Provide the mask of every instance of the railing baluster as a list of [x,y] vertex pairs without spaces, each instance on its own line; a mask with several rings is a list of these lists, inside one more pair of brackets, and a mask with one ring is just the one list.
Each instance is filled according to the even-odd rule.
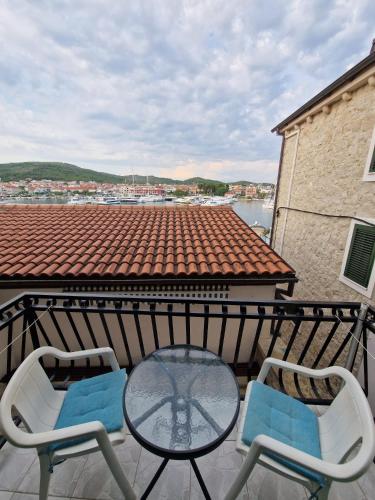
[[243,333],[245,323],[246,307],[244,306],[240,306],[240,312],[242,316],[240,320],[235,351],[233,363],[235,372],[236,372],[237,368],[238,360]]
[[191,343],[190,322],[190,305],[191,304],[187,303],[185,305],[185,311],[186,317],[185,321],[186,329],[186,342],[189,346]]
[[169,304],[167,305],[168,317],[168,326],[169,330],[170,344],[173,345],[174,345],[174,336],[173,317],[173,304]]
[[134,318],[139,344],[141,355],[143,359],[145,356],[145,351],[144,346],[141,329],[140,327],[139,316],[139,312],[138,314],[139,308],[139,304],[140,303],[137,302],[133,303],[133,310]]
[[[282,358],[283,361],[286,361],[288,357],[297,335],[299,333],[299,329],[301,324],[302,319],[297,319],[293,328],[293,330]],[[278,371],[278,376],[280,387],[283,392],[287,393],[287,391],[285,387],[283,379],[284,371],[280,369]],[[302,316],[304,315],[304,311],[302,309],[298,309],[298,314]]]
[[35,315],[35,323],[36,325],[39,329],[45,341],[48,346],[52,346],[52,344],[41,322],[36,312]]
[[[90,320],[86,311],[82,311],[83,318],[88,332],[92,341],[94,348],[99,348],[99,346],[92,327]],[[99,362],[101,367],[104,367],[104,361],[102,356],[99,356]]]
[[[312,328],[304,347],[297,361],[297,365],[302,365],[303,362],[313,340],[318,330],[321,323],[321,320],[316,320]],[[304,397],[302,391],[300,387],[298,374],[294,374],[294,382],[297,390],[301,399]],[[321,316],[323,316],[323,312],[322,309],[314,310],[314,314]]]
[[66,339],[62,332],[61,328],[53,311],[51,309],[49,312],[49,315],[53,323],[61,341],[66,351],[69,352],[70,350],[69,346]]
[[27,334],[26,327],[27,329],[27,324],[25,316],[23,316],[22,327],[22,331],[24,332],[22,336],[21,343],[21,362],[25,359],[26,347],[26,340]]
[[336,331],[340,324],[338,320],[333,324],[333,325],[328,335],[327,335],[326,339],[321,348],[315,360],[312,365],[313,369],[317,368],[319,363],[325,352],[327,352],[327,348],[331,341]]
[[347,333],[346,337],[345,337],[337,351],[329,363],[328,366],[333,366],[337,361],[340,356],[344,350],[349,341],[352,337],[353,331],[355,327],[355,324],[353,324],[351,328],[349,333]]
[[[68,320],[78,342],[81,349],[81,350],[85,350],[85,348],[79,333],[72,316],[71,312],[67,310],[66,313]],[[90,368],[91,364],[89,358],[86,358],[86,364],[87,368]],[[75,363],[73,359],[73,366],[75,366]]]
[[[70,350],[69,346],[66,340],[59,323],[56,317],[54,312],[50,309],[49,312],[50,317],[55,328],[64,347],[67,352],[71,351]],[[70,366],[74,368],[74,362],[70,360]]]
[[151,303],[149,304],[150,310],[151,322],[154,340],[155,348],[156,350],[159,349],[159,343],[157,327],[155,313],[156,305],[155,303]]
[[266,357],[268,357],[272,356],[273,350],[278,337],[279,336],[281,327],[283,322],[282,315],[285,315],[285,312],[283,308],[277,306],[276,311],[276,312],[280,317],[281,318],[277,319],[276,327],[275,327],[273,332],[271,333],[272,337],[267,353]]
[[[52,344],[40,320],[37,313],[35,311],[35,324],[39,329],[45,341],[48,346],[52,346]],[[56,369],[58,369],[60,364],[59,360],[56,358],[54,358],[55,368]]]
[[282,361],[286,361],[288,357],[295,340],[296,337],[299,332],[299,330],[301,323],[301,319],[297,319],[295,322],[295,326],[294,327],[290,338],[286,348],[282,359],[284,360]]
[[109,347],[111,347],[114,351],[114,346],[112,340],[109,330],[108,325],[103,312],[99,312],[99,316],[100,316],[104,331],[105,331],[106,338],[109,345]]
[[123,322],[122,316],[120,312],[117,312],[116,316],[117,316],[118,321],[121,334],[124,345],[128,360],[129,365],[129,369],[133,369],[133,362],[128,342],[124,323]]
[[368,395],[368,362],[367,341],[367,337],[368,333],[367,328],[368,327],[364,326],[363,333],[363,338],[362,338],[364,350],[363,348],[363,360],[364,380],[364,391],[367,397]]
[[[344,350],[349,341],[352,337],[353,336],[349,333],[348,333],[341,344],[339,348],[329,363],[328,366],[334,366],[340,356]],[[326,386],[328,391],[333,398],[335,396],[335,392],[332,387],[329,379],[325,379]],[[350,330],[351,333],[353,333],[355,326],[355,324],[353,324]]]
[[264,321],[263,317],[261,317],[265,315],[265,308],[261,307],[258,307],[258,312],[260,316],[257,325],[256,331],[253,342],[251,353],[249,358],[248,367],[248,372],[249,374],[251,370],[254,362],[256,351],[258,344]]
[[6,374],[10,376],[12,364],[12,345],[11,345],[13,338],[13,322],[10,322],[8,326],[7,345],[9,346],[7,350],[7,355]]
[[226,328],[227,320],[228,308],[226,305],[222,305],[222,319],[220,337],[219,343],[218,354],[221,358],[222,355],[224,342]]
[[203,335],[203,348],[207,349],[208,339],[208,331],[209,311],[209,305],[205,304],[204,307],[204,311],[203,316],[204,316]]

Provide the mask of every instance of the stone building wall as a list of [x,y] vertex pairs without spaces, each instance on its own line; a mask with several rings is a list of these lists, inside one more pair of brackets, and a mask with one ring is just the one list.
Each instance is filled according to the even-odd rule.
[[[340,98],[325,111],[314,114],[314,110],[296,127],[291,123],[285,137],[277,203],[277,207],[286,206],[315,212],[375,219],[375,181],[362,181],[375,123],[375,87],[369,83],[354,90],[350,100]],[[375,305],[375,291],[370,299],[339,280],[347,240],[351,223],[351,219],[338,219],[280,209],[279,216],[275,218],[273,230],[273,247],[295,270],[299,281],[295,287],[293,299],[332,301],[360,301]],[[341,324],[318,366],[327,366],[347,335],[347,328]],[[327,325],[319,328],[303,364],[311,366],[330,329]],[[295,343],[296,352],[301,352],[309,334],[309,328],[302,327]],[[280,342],[287,343],[293,325],[283,330]],[[373,335],[368,338],[368,349],[375,355],[375,340]],[[375,391],[370,387],[369,401],[375,413]],[[348,350],[348,345],[336,363],[344,365]],[[369,380],[375,376],[375,365],[369,364]],[[289,204],[288,195],[293,162],[294,167]],[[361,379],[360,356],[356,365]]]
[[[353,92],[351,100],[347,101],[341,100],[332,105],[329,114],[321,112],[314,116],[312,123],[304,122],[290,138],[286,135],[277,203],[277,207],[285,206],[287,202],[291,170],[297,141],[297,151],[289,207],[330,214],[356,216],[362,218],[375,218],[375,182],[362,180],[375,122],[375,87],[366,84]],[[295,287],[294,298],[332,300],[344,300],[367,301],[375,306],[375,293],[370,300],[339,280],[340,272],[351,221],[347,219],[337,219],[280,209],[279,214],[274,223],[273,247],[296,271],[299,282]],[[287,220],[284,235],[283,228],[286,216]]]

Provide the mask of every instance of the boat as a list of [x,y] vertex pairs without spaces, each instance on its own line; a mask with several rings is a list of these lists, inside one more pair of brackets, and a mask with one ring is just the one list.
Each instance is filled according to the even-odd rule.
[[156,203],[165,201],[165,198],[159,195],[145,195],[147,196],[142,196],[138,198],[138,203]]
[[72,197],[74,198],[70,198],[67,203],[69,205],[85,205],[93,202],[91,198],[83,197]]
[[191,197],[182,197],[180,198],[175,198],[173,201],[174,203],[179,204],[191,204],[192,202],[192,201]]
[[98,198],[96,201],[97,204],[102,205],[118,205],[121,203],[119,198],[113,197],[101,197],[103,198]]
[[205,201],[203,204],[203,205],[208,206],[213,206],[228,205],[232,203],[233,203],[232,199],[227,197],[217,196],[213,196]]
[[138,198],[134,197],[122,197],[124,198],[120,198],[120,203],[125,204],[137,204],[138,202]]

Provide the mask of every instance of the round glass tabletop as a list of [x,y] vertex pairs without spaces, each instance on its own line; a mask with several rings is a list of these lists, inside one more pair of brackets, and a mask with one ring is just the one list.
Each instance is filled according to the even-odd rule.
[[233,428],[238,416],[240,398],[236,378],[226,363],[210,351],[198,347],[178,345],[160,349],[149,355],[134,368],[127,382],[124,393],[124,416],[131,432],[142,445],[154,453],[164,457],[175,458],[190,458],[202,455],[219,445],[227,436]]

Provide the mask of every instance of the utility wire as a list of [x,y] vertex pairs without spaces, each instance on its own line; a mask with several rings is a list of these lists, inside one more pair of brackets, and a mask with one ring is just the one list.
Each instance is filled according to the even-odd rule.
[[375,227],[375,224],[366,220],[359,218],[355,216],[343,215],[339,215],[329,214],[312,211],[301,209],[283,206],[279,206],[281,207],[277,207],[276,213],[278,214],[279,209],[284,209],[299,212],[304,213],[321,216],[332,218],[347,219],[352,219],[370,226]]
[[[373,360],[375,360],[375,356],[370,353],[368,349],[364,346],[362,342],[358,339],[356,337],[351,331],[350,328],[348,332],[352,337],[363,349]],[[343,323],[338,315],[335,315],[339,322],[344,325],[344,323]]]
[[43,312],[30,324],[18,335],[7,345],[0,351],[0,356],[14,343],[28,331],[30,327],[37,323],[39,319],[41,319],[52,307],[52,305],[51,305]]

